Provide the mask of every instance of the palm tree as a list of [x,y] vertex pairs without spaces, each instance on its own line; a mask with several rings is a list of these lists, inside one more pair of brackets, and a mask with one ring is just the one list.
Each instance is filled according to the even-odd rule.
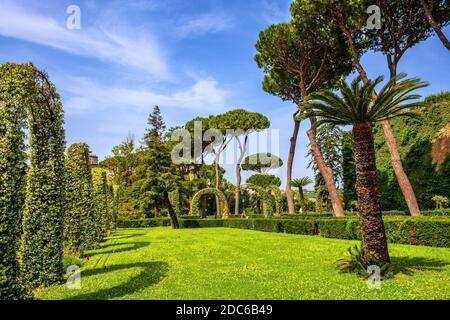
[[417,78],[406,79],[406,74],[401,73],[397,79],[397,83],[392,79],[382,88],[377,98],[373,100],[372,94],[374,93],[375,87],[383,81],[384,77],[379,77],[362,85],[360,77],[356,78],[350,86],[344,81],[339,81],[337,86],[341,93],[341,97],[330,91],[319,92],[311,97],[310,105],[318,118],[317,126],[327,123],[338,125],[353,125],[354,150],[356,169],[356,182],[357,196],[360,207],[360,223],[362,234],[364,256],[366,261],[380,265],[390,261],[381,209],[380,195],[375,160],[375,152],[373,140],[372,123],[382,120],[402,116],[412,116],[416,115],[410,110],[414,107],[423,106],[421,102],[407,103],[411,100],[419,99],[421,95],[409,94],[415,90],[429,85]]
[[306,213],[307,209],[306,203],[303,190],[304,187],[312,183],[313,181],[308,177],[301,177],[303,178],[298,178],[291,181],[291,186],[293,187],[297,187],[299,191],[301,204],[302,212],[302,213]]

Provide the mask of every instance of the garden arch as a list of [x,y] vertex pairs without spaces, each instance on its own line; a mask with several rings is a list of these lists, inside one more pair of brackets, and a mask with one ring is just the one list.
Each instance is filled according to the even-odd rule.
[[273,196],[263,188],[252,184],[247,183],[241,187],[241,190],[252,190],[256,192],[262,199],[263,203],[263,210],[265,217],[268,217],[273,215],[274,207],[276,207],[276,204]]
[[282,203],[283,199],[282,198],[282,193],[280,189],[276,186],[275,185],[271,185],[267,187],[267,189],[269,193],[269,195],[272,191],[275,202],[275,211],[277,216],[281,215],[282,211]]
[[223,215],[223,210],[225,206],[225,203],[227,200],[223,192],[216,188],[206,188],[199,191],[194,195],[192,199],[192,203],[190,213],[190,215],[200,215],[199,207],[201,198],[204,195],[212,194],[216,196],[216,201],[219,201],[218,206],[219,210],[220,211],[215,214],[218,215]]
[[[0,178],[0,215],[5,217],[0,234],[1,239],[7,239],[4,248],[5,254],[0,268],[0,272],[9,274],[6,285],[2,281],[0,285],[11,289],[4,297],[17,298],[24,294],[18,281],[19,267],[16,257],[19,249],[24,273],[24,280],[32,287],[52,284],[61,280],[64,274],[61,263],[63,251],[61,237],[63,226],[64,202],[63,184],[64,176],[64,161],[65,139],[63,125],[63,110],[55,87],[49,80],[47,74],[38,70],[30,63],[25,64],[5,63],[0,65],[0,170],[3,174]],[[28,139],[29,148],[24,147],[26,139]],[[17,240],[22,235],[20,247]],[[45,235],[45,242],[41,235]]]

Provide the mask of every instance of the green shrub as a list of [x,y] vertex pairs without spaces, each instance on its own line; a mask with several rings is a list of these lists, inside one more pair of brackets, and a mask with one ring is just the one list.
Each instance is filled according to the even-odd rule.
[[[182,228],[223,227],[282,233],[309,235],[318,235],[329,238],[346,239],[361,239],[361,232],[358,219],[350,218],[294,219],[281,219],[277,218],[269,219],[248,219],[180,219],[180,225]],[[416,218],[392,217],[384,218],[387,237],[389,242],[396,243],[442,247],[450,247],[450,219],[441,217],[420,217]],[[119,221],[119,227],[126,228],[164,226],[169,226],[171,221],[167,218],[160,218],[158,219],[125,220]]]
[[450,208],[446,208],[448,209],[443,209],[429,210],[425,210],[420,213],[425,216],[450,216]]
[[25,134],[23,129],[27,115],[27,93],[26,86],[32,76],[34,68],[31,64],[21,65],[10,63],[0,64],[0,188],[0,299],[8,300],[25,298],[26,293],[19,279],[19,264],[17,258],[17,254],[21,232],[21,210],[24,200],[24,192],[26,165],[25,140]]
[[62,257],[63,253],[62,241],[63,237],[63,221],[65,208],[64,179],[64,165],[65,135],[63,127],[63,109],[54,85],[49,81],[46,74],[36,71],[35,92],[28,106],[31,112],[29,116],[29,166],[27,171],[26,196],[23,214],[23,231],[21,251],[22,273],[27,284],[33,287],[49,286],[60,282],[63,277]]
[[77,143],[71,145],[68,149],[65,163],[66,177],[66,208],[64,220],[64,230],[65,250],[69,253],[76,255],[81,254],[83,250],[95,247],[96,241],[95,215],[92,190],[93,186],[89,157],[90,152],[89,147],[86,143]]
[[347,229],[348,219],[343,219],[338,218],[334,219],[322,219],[318,221],[319,235],[326,238],[352,239],[347,233]]
[[153,227],[168,226],[172,225],[169,218],[153,218],[151,219],[145,219],[127,220],[123,220],[119,219],[117,222],[117,227],[120,228],[146,228]]

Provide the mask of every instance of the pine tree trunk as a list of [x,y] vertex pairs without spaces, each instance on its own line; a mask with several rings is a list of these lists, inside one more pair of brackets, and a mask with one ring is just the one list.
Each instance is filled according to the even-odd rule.
[[164,201],[168,210],[169,215],[171,220],[171,222],[173,229],[179,229],[179,223],[175,212],[170,202],[169,196],[167,192],[162,193],[164,197]]
[[426,4],[425,0],[419,0],[419,1],[425,12],[425,16],[427,20],[438,36],[441,41],[448,50],[450,50],[450,43],[449,41],[444,34],[441,29],[435,21],[431,13],[431,11],[427,4]]
[[241,177],[241,170],[240,161],[237,165],[236,163],[236,181],[235,200],[235,214],[238,215],[239,215],[240,207],[240,195]]
[[403,168],[402,163],[400,156],[392,130],[392,129],[388,120],[382,120],[381,123],[383,130],[387,147],[389,151],[392,164],[395,174],[406,203],[408,207],[409,211],[412,216],[419,216],[421,215],[420,211],[415,194],[409,179],[405,172]]
[[295,214],[294,196],[291,188],[292,174],[293,163],[295,154],[297,139],[300,126],[300,120],[295,120],[296,112],[294,115],[294,130],[291,138],[290,139],[290,148],[288,157],[287,168],[287,174],[285,191],[287,198],[288,210],[289,214]]
[[360,224],[362,233],[363,247],[364,255],[368,262],[380,264],[386,263],[390,261],[384,225],[381,210],[381,199],[379,190],[376,166],[375,150],[373,140],[372,125],[368,122],[363,122],[353,124],[354,147],[356,171],[356,187],[358,200],[360,207]]
[[337,190],[332,170],[326,165],[319,147],[316,140],[316,129],[313,127],[316,121],[314,117],[310,117],[311,125],[311,129],[307,133],[309,139],[310,145],[314,160],[321,175],[323,176],[327,190],[330,196],[332,206],[334,212],[337,217],[344,217],[344,211],[342,203]]

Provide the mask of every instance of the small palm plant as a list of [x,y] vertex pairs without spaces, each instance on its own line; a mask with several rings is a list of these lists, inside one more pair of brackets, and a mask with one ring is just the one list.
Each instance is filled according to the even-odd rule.
[[360,207],[360,222],[362,234],[364,257],[381,265],[390,262],[384,226],[381,213],[381,205],[379,187],[376,169],[372,127],[373,123],[383,119],[404,116],[411,116],[415,115],[412,110],[414,107],[423,106],[422,102],[409,102],[420,98],[420,95],[410,93],[415,90],[429,85],[417,78],[406,79],[406,74],[401,73],[395,80],[390,80],[381,90],[376,98],[374,94],[376,86],[383,81],[383,77],[379,77],[374,80],[362,85],[359,77],[354,80],[350,86],[344,81],[339,81],[337,86],[342,96],[339,96],[331,91],[324,91],[311,95],[309,105],[319,119],[316,126],[328,123],[339,125],[353,125],[354,150],[356,169],[356,182],[357,196]]
[[302,213],[306,213],[307,209],[307,207],[304,195],[303,188],[313,182],[309,177],[301,177],[303,178],[298,178],[291,181],[291,187],[295,187],[298,188],[300,196],[301,205],[302,211]]

